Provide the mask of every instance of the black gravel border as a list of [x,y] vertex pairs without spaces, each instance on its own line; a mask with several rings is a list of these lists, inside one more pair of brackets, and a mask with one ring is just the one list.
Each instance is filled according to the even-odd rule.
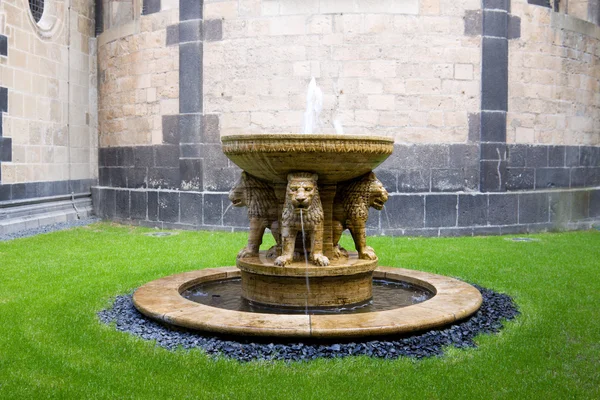
[[117,296],[112,307],[97,313],[101,322],[113,325],[119,331],[127,332],[142,339],[156,341],[157,346],[170,350],[199,348],[209,356],[231,358],[241,361],[270,360],[303,361],[319,358],[335,358],[359,355],[389,359],[394,359],[402,356],[420,359],[425,357],[442,356],[445,346],[453,346],[457,348],[475,348],[474,337],[479,334],[497,333],[503,326],[503,320],[512,320],[520,313],[510,296],[474,285],[481,292],[483,299],[482,307],[470,318],[442,329],[430,331],[406,337],[390,337],[378,339],[367,338],[363,341],[318,343],[304,342],[261,342],[254,339],[235,338],[231,339],[168,327],[146,317],[137,311],[132,302],[132,295]]
[[0,241],[6,241],[34,236],[73,228],[92,224],[101,221],[101,219],[96,217],[88,217],[82,219],[59,223],[41,226],[37,228],[28,229],[8,234],[0,234]]

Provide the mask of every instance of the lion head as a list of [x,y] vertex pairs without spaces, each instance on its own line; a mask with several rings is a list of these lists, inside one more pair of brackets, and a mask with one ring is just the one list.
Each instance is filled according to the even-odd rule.
[[388,199],[388,192],[384,187],[381,181],[378,180],[372,172],[369,176],[369,198],[368,205],[378,210],[382,210],[384,206]]
[[303,173],[292,173],[288,174],[288,182],[286,194],[287,199],[296,212],[303,210],[309,211],[314,202],[315,197],[318,196],[318,190],[317,183],[318,175],[316,174],[301,172]]
[[248,175],[246,172],[242,172],[240,178],[235,185],[230,191],[228,196],[233,206],[238,207],[242,207],[247,205],[246,199],[247,187]]
[[238,207],[248,207],[248,217],[267,217],[276,212],[277,206],[277,200],[273,188],[265,182],[262,181],[245,172],[242,172],[240,178],[234,187],[229,191],[229,198],[233,206]]

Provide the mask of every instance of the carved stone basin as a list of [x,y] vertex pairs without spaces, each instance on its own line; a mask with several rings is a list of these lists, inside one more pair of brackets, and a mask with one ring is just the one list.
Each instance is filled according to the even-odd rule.
[[287,183],[287,173],[295,171],[309,171],[319,174],[319,184],[330,184],[346,181],[368,173],[382,163],[393,151],[394,140],[388,137],[359,135],[311,134],[250,134],[225,136],[221,138],[223,152],[228,158],[245,171],[254,176],[273,183]]

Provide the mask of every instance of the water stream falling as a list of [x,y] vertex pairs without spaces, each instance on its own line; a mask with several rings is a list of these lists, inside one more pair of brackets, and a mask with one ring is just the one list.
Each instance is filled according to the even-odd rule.
[[305,232],[303,221],[303,216],[302,209],[300,209],[300,216],[302,236],[303,249],[305,261],[305,268],[306,268],[305,272],[306,288],[307,288],[306,295],[305,310],[305,314],[308,315],[308,304],[310,292],[310,285],[308,271],[308,256],[306,247]]
[[319,117],[323,107],[323,94],[320,88],[317,86],[315,78],[313,76],[308,87],[306,99],[307,106],[304,114],[302,132],[305,134],[312,134],[320,128],[320,124]]

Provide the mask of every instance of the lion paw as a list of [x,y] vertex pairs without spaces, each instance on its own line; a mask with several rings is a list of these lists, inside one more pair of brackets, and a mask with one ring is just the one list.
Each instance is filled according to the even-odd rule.
[[378,258],[377,257],[372,247],[367,246],[363,251],[359,252],[359,257],[360,259],[369,260],[375,260]]
[[316,254],[312,256],[312,261],[314,265],[321,266],[328,266],[329,264],[329,259],[325,256],[321,254]]
[[267,258],[274,258],[281,254],[281,248],[276,246],[273,246],[267,250],[266,255]]
[[333,250],[333,253],[334,259],[344,258],[348,258],[348,254],[347,250],[342,247],[338,245],[336,245]]
[[281,256],[277,257],[274,263],[276,266],[280,266],[283,267],[291,263],[292,259],[292,257],[286,256]]
[[247,247],[246,247],[241,250],[240,251],[237,256],[238,259],[241,259],[253,257],[258,255],[258,252],[254,251],[251,249]]

